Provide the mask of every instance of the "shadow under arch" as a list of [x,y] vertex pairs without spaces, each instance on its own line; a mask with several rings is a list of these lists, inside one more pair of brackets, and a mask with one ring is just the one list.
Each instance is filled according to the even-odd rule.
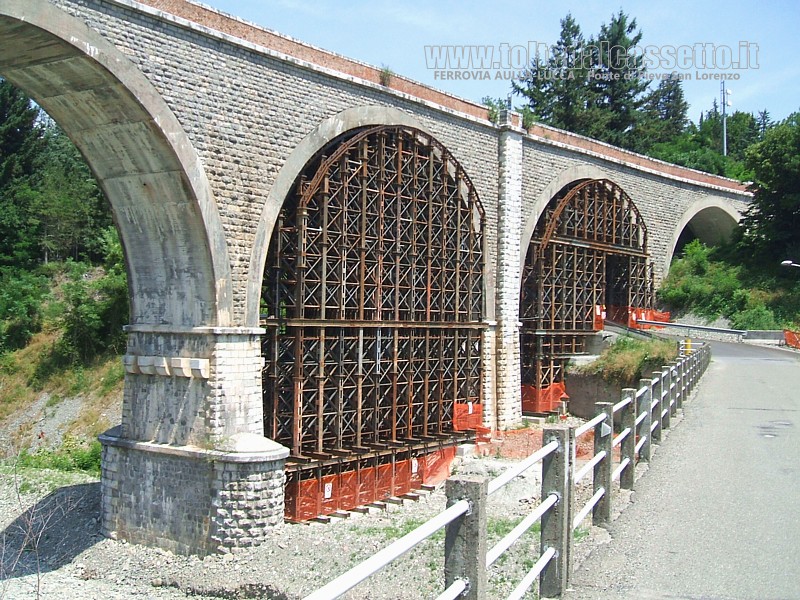
[[82,153],[110,203],[125,254],[131,300],[131,324],[188,327],[203,325],[227,326],[232,324],[232,284],[228,254],[216,203],[199,158],[183,128],[162,97],[136,66],[109,42],[77,18],[45,1],[7,0],[0,5],[0,75],[30,95],[61,127]]
[[347,109],[323,121],[303,138],[291,153],[282,167],[268,193],[257,228],[250,262],[247,286],[246,326],[258,326],[261,289],[271,235],[278,217],[279,212],[301,172],[320,150],[345,132],[372,125],[405,125],[430,133],[419,121],[411,115],[395,108],[378,106],[363,106]]
[[708,246],[716,246],[728,241],[742,217],[741,213],[730,204],[718,198],[709,197],[694,203],[685,211],[673,232],[672,238],[668,246],[662,273],[667,273],[674,255],[682,239],[685,239],[687,233]]

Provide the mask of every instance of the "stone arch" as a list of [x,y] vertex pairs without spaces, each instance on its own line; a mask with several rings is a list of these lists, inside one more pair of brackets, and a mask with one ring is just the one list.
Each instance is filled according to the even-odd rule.
[[535,201],[533,210],[523,225],[520,243],[520,268],[523,268],[532,236],[537,224],[549,202],[564,188],[571,183],[592,179],[610,179],[609,173],[593,165],[575,165],[562,171],[544,188]]
[[247,287],[246,316],[246,325],[257,326],[259,321],[259,306],[262,282],[269,244],[269,237],[274,228],[280,210],[298,176],[312,158],[324,147],[344,132],[371,125],[404,125],[425,131],[424,126],[414,117],[396,108],[377,106],[362,106],[347,109],[323,121],[303,138],[291,153],[282,167],[268,193],[257,228],[250,263]]
[[522,272],[520,298],[520,354],[523,410],[542,412],[555,411],[565,390],[565,369],[569,356],[588,353],[587,341],[602,327],[607,306],[609,319],[629,325],[632,314],[652,309],[654,293],[652,265],[649,261],[647,226],[633,199],[619,185],[608,179],[579,179],[570,181],[550,199],[531,236]]
[[668,246],[664,264],[663,273],[667,273],[679,242],[686,232],[690,233],[693,237],[710,246],[718,245],[728,240],[742,217],[741,213],[731,204],[719,198],[709,197],[694,203],[685,211],[673,232],[672,238]]
[[[336,458],[339,471],[331,476],[350,478],[373,469],[405,469],[417,459],[475,434],[464,433],[480,425],[483,404],[484,246],[485,212],[471,179],[446,147],[425,131],[406,125],[375,125],[346,130],[311,157],[295,180],[280,211],[269,244],[263,282],[264,370],[264,434],[289,448],[287,495],[295,498],[331,456]],[[366,501],[381,500],[387,491],[382,484],[364,488]],[[289,503],[288,514],[293,520],[309,518],[304,509]],[[398,480],[393,493],[402,493],[410,482]],[[335,501],[341,509],[354,499],[339,497]],[[302,491],[305,504],[314,494]]]
[[158,92],[133,63],[104,38],[77,19],[49,3],[24,0],[6,0],[0,7],[0,35],[4,41],[0,53],[0,72],[10,82],[24,90],[58,122],[84,156],[109,201],[125,253],[129,279],[132,325],[177,327],[226,326],[232,325],[232,284],[226,244],[215,200],[198,155],[174,114]]

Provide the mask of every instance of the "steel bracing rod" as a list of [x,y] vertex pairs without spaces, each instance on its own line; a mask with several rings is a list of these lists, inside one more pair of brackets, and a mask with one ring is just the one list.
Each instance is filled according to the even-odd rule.
[[264,290],[268,306],[266,346],[265,425],[298,456],[452,431],[455,402],[480,401],[483,264],[482,233],[484,211],[466,174],[439,143],[413,128],[380,126],[353,135],[311,164],[295,186],[297,202],[287,201],[273,235]]

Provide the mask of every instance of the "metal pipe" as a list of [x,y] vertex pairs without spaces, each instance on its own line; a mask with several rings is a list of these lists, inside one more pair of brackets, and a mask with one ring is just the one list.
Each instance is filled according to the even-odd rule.
[[591,420],[579,427],[575,431],[575,436],[576,438],[586,433],[594,428],[598,424],[604,421],[606,417],[605,413],[601,413],[595,417]]
[[365,579],[377,572],[437,532],[437,531],[467,512],[470,508],[469,502],[465,500],[460,500],[417,528],[325,585],[303,599],[306,600],[331,600],[339,597],[357,585]]
[[616,436],[612,442],[612,448],[617,446],[630,434],[632,430],[630,428],[626,428]]
[[635,425],[638,427],[639,424],[646,418],[647,414],[647,412],[646,411],[639,414],[635,421]]
[[508,598],[508,600],[519,600],[524,596],[527,591],[533,584],[550,561],[554,557],[556,552],[554,548],[549,547],[542,555],[529,572],[528,572]]
[[575,474],[573,479],[574,483],[578,483],[587,473],[593,469],[595,465],[602,461],[606,456],[606,451],[601,451],[595,455],[592,459],[577,472]]
[[457,579],[441,594],[435,600],[454,600],[462,595],[467,590],[468,582],[463,579]]
[[554,440],[539,450],[517,465],[506,470],[500,475],[488,483],[488,489],[487,494],[491,495],[515,478],[523,473],[542,459],[558,449],[558,442]]
[[646,442],[648,438],[648,436],[647,435],[643,435],[639,440],[636,445],[635,448],[635,452],[637,452],[638,453]]
[[619,465],[612,474],[612,481],[618,480],[621,474],[624,470],[630,463],[630,458],[624,458]]
[[614,405],[613,408],[613,412],[615,413],[621,410],[627,406],[628,404],[632,402],[632,398],[628,397]]
[[558,502],[558,496],[555,494],[550,494],[536,509],[527,516],[505,536],[487,552],[486,565],[488,568],[531,527],[540,520],[545,513]]
[[605,488],[600,487],[586,504],[583,508],[575,517],[572,524],[572,530],[576,529],[585,518],[589,514],[605,493]]

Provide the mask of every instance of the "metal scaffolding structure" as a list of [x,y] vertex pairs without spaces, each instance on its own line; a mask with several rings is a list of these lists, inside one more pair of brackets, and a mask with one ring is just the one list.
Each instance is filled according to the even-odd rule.
[[537,398],[549,388],[564,382],[564,368],[569,357],[584,352],[586,337],[601,327],[597,315],[607,311],[608,319],[627,321],[630,308],[649,309],[653,308],[654,290],[652,265],[648,261],[646,225],[632,200],[619,186],[608,180],[584,180],[567,185],[549,202],[532,236],[523,271],[520,310],[522,324],[521,337],[521,353],[523,396],[527,387]]
[[262,292],[262,324],[268,329],[263,342],[265,435],[291,448],[289,471],[300,466],[340,465],[350,460],[355,467],[366,459],[454,443],[467,423],[460,414],[480,415],[482,366],[484,248],[483,244],[484,212],[473,185],[459,164],[441,144],[427,134],[411,127],[381,126],[351,131],[333,141],[304,167],[280,213],[271,239]]

